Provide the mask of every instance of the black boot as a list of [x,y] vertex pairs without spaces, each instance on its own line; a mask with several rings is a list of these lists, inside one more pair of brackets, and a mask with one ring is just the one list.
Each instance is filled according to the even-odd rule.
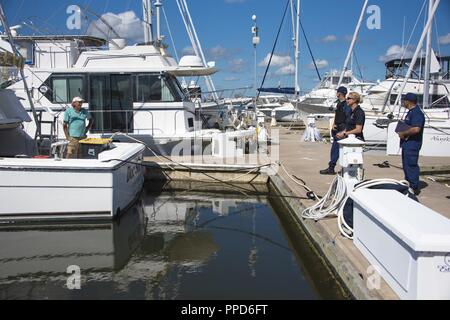
[[322,170],[320,170],[320,174],[325,175],[334,175],[337,173],[335,172],[333,167],[329,167],[329,168]]

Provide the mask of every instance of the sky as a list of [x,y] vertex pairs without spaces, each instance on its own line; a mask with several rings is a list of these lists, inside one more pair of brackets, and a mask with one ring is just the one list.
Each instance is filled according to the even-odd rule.
[[[269,54],[272,50],[287,0],[187,0],[197,33],[208,61],[214,61],[219,70],[212,78],[217,89],[232,89],[253,86],[255,68],[251,29],[253,25],[252,15],[256,14],[261,42],[256,48],[257,66],[257,82],[259,87],[265,71]],[[97,18],[102,15],[116,31],[130,43],[143,41],[141,0],[0,0],[10,25],[22,25],[18,32],[23,35],[38,34],[84,34],[99,35],[97,30],[105,26]],[[355,49],[353,69],[357,76],[369,81],[383,80],[385,74],[384,63],[386,59],[401,55],[404,49],[409,56],[414,52],[425,23],[427,8],[424,0],[370,0],[368,5],[376,5],[380,10],[379,28],[369,29],[366,21],[374,22],[372,13],[366,13]],[[363,4],[364,0],[300,0],[301,20],[321,75],[333,69],[342,69],[343,65]],[[294,86],[294,61],[292,23],[290,12],[287,12],[264,87]],[[170,28],[172,39],[163,15],[161,28],[170,52],[174,57],[176,52],[180,56],[192,53],[192,48],[175,0],[161,0]],[[450,0],[441,0],[433,27],[433,48],[438,55],[450,55]],[[299,70],[301,91],[308,91],[318,83],[318,77],[312,65],[312,59],[306,45],[305,38],[300,33],[300,61]],[[66,12],[70,5],[77,5],[83,9],[81,29],[69,30],[66,23],[70,15]],[[97,29],[91,24],[96,23]]]

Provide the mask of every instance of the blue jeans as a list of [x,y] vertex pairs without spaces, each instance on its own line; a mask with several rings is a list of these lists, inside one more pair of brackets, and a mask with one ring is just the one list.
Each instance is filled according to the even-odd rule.
[[336,166],[337,162],[339,159],[339,146],[338,141],[342,139],[340,139],[336,137],[337,132],[333,131],[332,130],[333,143],[331,148],[330,157],[329,167],[332,168],[333,168]]
[[410,183],[410,187],[415,190],[419,190],[419,183],[420,169],[418,163],[420,149],[408,149],[402,148],[402,156],[403,170],[405,175],[405,179]]

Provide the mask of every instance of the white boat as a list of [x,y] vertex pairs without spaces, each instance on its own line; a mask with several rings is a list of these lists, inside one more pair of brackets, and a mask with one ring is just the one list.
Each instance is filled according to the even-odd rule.
[[[125,39],[113,39],[109,41],[89,36],[57,36],[16,36],[14,40],[23,56],[26,57],[25,76],[30,86],[37,89],[32,91],[32,99],[41,120],[52,125],[43,125],[41,131],[44,136],[51,136],[53,140],[64,138],[62,122],[63,112],[73,97],[80,96],[87,101],[84,105],[94,117],[94,124],[91,134],[101,137],[108,137],[117,132],[122,132],[145,143],[157,153],[170,154],[177,145],[183,141],[211,141],[213,135],[220,132],[214,129],[202,130],[202,118],[196,111],[195,105],[184,92],[177,77],[209,76],[217,72],[216,68],[205,64],[198,55],[181,57],[179,63],[165,50],[161,36],[144,44],[126,45]],[[20,98],[25,98],[26,94],[21,79],[11,87]],[[26,127],[27,133],[34,134],[36,127],[34,122]],[[242,130],[243,136],[252,136],[255,132]],[[24,99],[23,103],[27,111],[31,111],[29,103]],[[117,137],[126,141],[125,137]]]
[[[417,94],[418,98],[418,104],[423,107],[424,83],[423,77],[424,73],[425,57],[417,60],[411,76],[405,80],[405,74],[412,59],[394,59],[386,63],[386,79],[368,90],[361,107],[365,110],[366,114],[365,134],[367,143],[386,143],[388,136],[388,124],[401,118],[408,112],[401,106],[395,104],[403,83],[405,82],[404,93],[411,92]],[[430,80],[429,90],[430,94],[430,104],[423,109],[428,123],[436,121],[435,126],[439,126],[443,120],[450,120],[450,57],[436,57],[441,67],[441,72],[436,72]]]
[[[128,207],[138,195],[144,182],[142,162],[145,147],[140,143],[113,143],[110,148],[98,154],[98,159],[62,159],[59,151],[55,152],[55,158],[36,158],[37,150],[35,140],[22,129],[23,124],[29,123],[31,119],[11,89],[0,89],[0,156],[0,221],[19,220],[49,219],[112,218]],[[10,45],[1,49],[11,55],[15,55]],[[64,147],[64,142],[59,145]]]
[[[3,157],[0,160],[0,220],[29,220],[34,219],[45,220],[103,218],[110,219],[118,215],[130,205],[136,198],[142,188],[144,180],[141,163],[144,146],[140,144],[126,143],[115,143],[114,148],[100,153],[98,159],[46,159]],[[4,141],[4,132],[0,129],[0,138]]]
[[[394,111],[391,110],[387,132],[387,154],[400,154],[399,142],[399,138],[395,131],[397,121],[402,120],[407,110],[399,105],[402,101],[401,97],[408,92],[416,93],[418,97],[418,104],[425,115],[425,126],[423,132],[423,143],[421,151],[421,156],[450,157],[450,107],[449,103],[450,97],[450,57],[436,57],[432,48],[432,27],[436,11],[439,5],[439,1],[434,2],[429,0],[427,21],[413,56],[405,65],[408,67],[404,75],[400,68],[404,67],[403,61],[398,62],[391,67],[394,72],[391,74],[401,74],[400,80],[400,84],[395,90],[391,87],[387,94],[392,96],[392,91],[396,91],[395,100],[392,104]],[[420,55],[426,38],[425,54],[424,59]],[[391,70],[388,67],[388,75]]]
[[[332,70],[324,76],[322,80],[313,90],[299,98],[299,102],[296,103],[301,114],[325,114],[333,112],[337,100],[336,96],[336,92],[341,74],[342,73],[336,70]],[[375,84],[362,82],[355,76],[353,74],[351,70],[346,70],[341,85],[346,87],[350,91],[356,92],[364,96],[366,91]]]
[[260,95],[257,102],[257,108],[258,112],[262,113],[266,118],[271,118],[274,113],[276,121],[283,122],[292,122],[298,120],[298,112],[287,96],[283,95],[272,94],[270,95]]

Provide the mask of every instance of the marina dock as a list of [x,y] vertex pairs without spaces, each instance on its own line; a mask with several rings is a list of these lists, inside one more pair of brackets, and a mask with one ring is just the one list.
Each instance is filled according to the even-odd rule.
[[[147,179],[161,179],[185,180],[210,181],[215,179],[198,172],[190,172],[186,167],[197,168],[202,171],[233,183],[268,183],[278,196],[283,199],[290,214],[298,227],[305,231],[317,250],[356,299],[378,299],[385,300],[398,299],[398,297],[385,281],[381,277],[380,288],[370,290],[367,284],[368,279],[371,275],[368,262],[352,241],[341,236],[337,226],[336,218],[328,218],[318,221],[301,219],[301,212],[315,202],[307,197],[305,189],[292,180],[296,180],[292,175],[302,179],[318,196],[323,196],[329,188],[334,176],[324,176],[319,174],[319,170],[327,165],[331,144],[322,142],[302,142],[303,131],[295,130],[283,127],[277,127],[279,131],[279,162],[284,166],[290,177],[280,168],[275,175],[270,175],[267,170],[270,159],[260,159],[257,163],[249,164],[222,164],[222,160],[210,156],[204,157],[192,157],[189,162],[181,163],[182,157],[172,159],[179,164],[175,165],[164,159],[152,157],[145,158],[143,162],[151,167],[158,167],[166,174],[147,176]],[[450,163],[447,158],[429,157],[420,157],[420,164],[424,173],[421,177],[422,191],[418,198],[421,203],[446,217],[450,219],[450,188],[444,183],[439,182],[439,176],[447,174]],[[387,156],[380,150],[367,150],[364,155],[365,179],[390,178],[401,180],[404,176],[401,167],[401,157]],[[389,167],[379,167],[385,161],[389,162]],[[437,173],[438,178],[432,176]]]

